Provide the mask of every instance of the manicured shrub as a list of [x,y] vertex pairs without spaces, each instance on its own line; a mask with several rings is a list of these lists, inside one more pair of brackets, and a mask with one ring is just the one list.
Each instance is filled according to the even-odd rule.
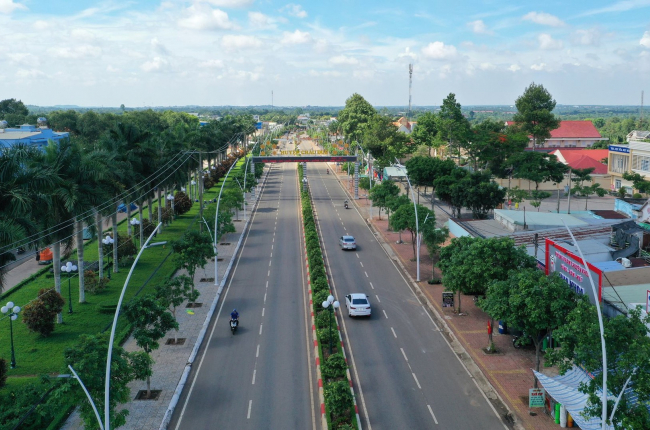
[[6,383],[7,375],[7,363],[5,359],[4,358],[0,358],[0,388],[4,387]]
[[39,333],[42,337],[47,337],[54,331],[55,325],[55,318],[58,313],[62,311],[64,304],[64,300],[61,295],[52,288],[47,289],[42,289],[39,291],[38,298],[24,306],[22,311],[23,321],[31,332]]
[[106,276],[100,279],[95,271],[90,270],[86,270],[84,273],[85,286],[85,290],[91,293],[97,293],[103,290],[106,286],[110,280]]
[[165,224],[169,224],[173,219],[173,212],[170,205],[169,207],[164,207],[161,212],[161,221]]
[[316,280],[320,278],[324,278],[326,279],[325,271],[323,267],[324,266],[313,266],[315,267],[310,267],[310,279],[312,283],[316,281]]
[[316,279],[315,281],[311,283],[311,287],[314,294],[321,291],[329,291],[329,286],[326,279],[325,279],[321,277],[321,278]]
[[637,199],[641,199],[643,197],[642,194],[638,193],[634,193],[632,196],[632,198]]
[[340,417],[348,413],[353,403],[353,397],[350,388],[349,382],[347,380],[343,381],[336,381],[325,385],[324,390],[325,402],[332,415],[332,422],[336,418]]
[[[318,308],[322,309],[317,313],[315,315],[315,320],[317,329],[324,329],[329,327],[329,321],[330,315],[329,311],[326,310],[322,308],[322,305],[318,306]],[[335,322],[333,319],[332,323],[334,324]],[[334,318],[334,316],[331,317]]]
[[[322,348],[328,348],[329,344],[330,336],[329,323],[325,328],[317,330],[317,335],[320,342]],[[331,335],[332,339],[332,345],[336,346],[340,341],[336,325],[336,321],[333,315]]]
[[320,255],[320,253],[315,253],[314,255],[310,256],[309,261],[310,267],[322,266],[323,265],[323,261]]
[[437,284],[441,284],[441,279],[439,278],[433,278],[429,280],[428,279],[428,284],[432,285]]
[[312,295],[314,304],[317,309],[321,309],[322,307],[322,303],[328,298],[329,294],[330,294],[328,290],[322,290],[313,294]]
[[346,376],[347,363],[341,353],[337,353],[328,357],[325,361],[321,366],[321,372],[324,379],[331,379],[342,378]]
[[215,181],[208,175],[204,176],[204,189],[207,190],[211,189],[215,185]]
[[[135,255],[137,253],[137,249],[134,244],[132,239],[129,235],[119,233],[117,242],[118,256],[118,261],[119,261],[126,257]],[[103,245],[103,251],[105,256],[112,256],[113,249],[113,245]]]
[[174,201],[174,210],[177,215],[181,215],[187,212],[191,209],[192,202],[188,195],[181,191],[175,192]]

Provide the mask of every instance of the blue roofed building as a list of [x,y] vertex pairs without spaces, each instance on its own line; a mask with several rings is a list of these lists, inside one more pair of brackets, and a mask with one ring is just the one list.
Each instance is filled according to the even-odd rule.
[[69,132],[56,132],[47,127],[45,118],[38,118],[38,125],[23,124],[17,128],[8,128],[6,121],[0,121],[0,148],[7,148],[17,144],[21,144],[34,145],[40,148],[47,146],[49,139],[56,142],[69,137]]

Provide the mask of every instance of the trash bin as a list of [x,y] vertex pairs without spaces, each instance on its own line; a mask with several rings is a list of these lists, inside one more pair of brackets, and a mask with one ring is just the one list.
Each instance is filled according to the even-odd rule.
[[499,321],[498,324],[498,330],[499,334],[507,334],[507,326],[505,322],[503,321]]

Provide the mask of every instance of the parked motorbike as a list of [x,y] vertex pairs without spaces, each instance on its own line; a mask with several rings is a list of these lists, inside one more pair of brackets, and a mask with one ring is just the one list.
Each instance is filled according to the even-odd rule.
[[237,319],[231,319],[230,322],[230,327],[233,335],[234,335],[236,330],[238,326],[239,320]]

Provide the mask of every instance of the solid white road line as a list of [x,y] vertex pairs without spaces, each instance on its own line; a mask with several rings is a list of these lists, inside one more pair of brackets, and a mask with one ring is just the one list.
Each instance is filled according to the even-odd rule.
[[391,327],[391,330],[395,338],[397,338],[396,332],[395,331],[393,327]]
[[422,307],[425,313],[429,318],[436,329],[436,330],[440,331],[439,327],[437,325],[434,321],[432,317],[429,314],[423,304]]
[[400,348],[401,351],[406,361],[408,362],[408,359],[403,348]]
[[438,422],[434,414],[430,405],[427,405],[427,406],[434,421],[437,426]]
[[249,405],[248,410],[247,419],[250,419],[252,404],[252,400],[249,400]]
[[416,373],[412,373],[413,378],[414,378],[417,385],[419,389],[423,389],[422,388],[415,374]]

